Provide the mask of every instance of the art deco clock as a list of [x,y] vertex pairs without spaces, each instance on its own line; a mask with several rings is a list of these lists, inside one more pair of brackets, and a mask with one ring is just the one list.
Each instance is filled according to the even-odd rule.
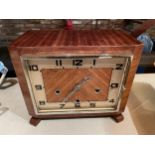
[[19,81],[21,88],[29,113],[32,117],[30,123],[34,125],[37,125],[41,119],[58,118],[92,117],[110,116],[118,122],[123,120],[122,112],[124,111],[131,86],[140,58],[143,45],[127,33],[122,31],[117,30],[42,30],[38,31],[28,31],[13,42],[10,47],[10,53]]

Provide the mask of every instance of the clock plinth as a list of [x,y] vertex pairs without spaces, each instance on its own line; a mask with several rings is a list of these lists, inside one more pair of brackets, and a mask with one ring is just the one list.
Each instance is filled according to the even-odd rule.
[[29,121],[31,125],[36,126],[40,123],[41,119],[33,117],[31,117],[30,121]]
[[[111,116],[107,116],[105,115],[104,117],[110,117],[117,123],[118,123],[124,120],[124,117],[121,113],[116,115]],[[32,117],[31,117],[29,122],[30,122],[31,125],[36,126],[40,123],[41,120],[45,120],[43,119]],[[74,116],[76,117],[72,116],[71,118],[79,118],[79,115],[78,117]],[[89,116],[85,116],[82,118],[86,118]],[[97,116],[99,117],[103,117],[104,116]],[[94,117],[96,117],[95,115]],[[64,118],[63,116],[62,118]],[[92,116],[91,115],[91,117],[92,117]],[[61,118],[61,117],[60,116],[60,118]]]
[[143,44],[125,32],[120,30],[69,30],[71,31],[63,30],[34,30],[27,32],[15,40],[11,45],[9,49],[11,57],[19,82],[26,105],[29,113],[32,117],[30,123],[35,126],[43,119],[62,118],[102,117],[112,117],[117,122],[123,121],[123,115],[121,114],[125,109],[133,79],[137,69],[143,47]]
[[124,117],[121,113],[117,115],[114,115],[111,117],[114,121],[118,123],[124,120]]

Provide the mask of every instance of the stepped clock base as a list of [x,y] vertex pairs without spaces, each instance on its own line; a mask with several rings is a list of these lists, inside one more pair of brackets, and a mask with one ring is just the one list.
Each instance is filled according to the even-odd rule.
[[[117,114],[119,115],[107,116],[104,117],[111,117],[114,121],[118,123],[124,120],[124,118],[122,114]],[[44,119],[39,118],[31,117],[30,122],[31,125],[36,126],[40,123],[41,120],[46,120]],[[72,117],[75,118],[77,117]]]
[[30,122],[31,125],[36,126],[40,123],[41,119],[37,118],[31,117]]
[[118,123],[124,120],[124,116],[121,114],[117,115],[114,115],[110,117],[114,120],[114,121]]

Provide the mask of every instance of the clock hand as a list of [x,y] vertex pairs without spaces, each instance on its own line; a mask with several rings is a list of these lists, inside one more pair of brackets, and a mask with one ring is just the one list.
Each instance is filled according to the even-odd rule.
[[87,76],[83,78],[80,82],[75,85],[71,91],[65,98],[63,101],[64,102],[65,102],[74,94],[78,91],[79,91],[82,85],[87,82],[87,81],[91,78]]
[[[80,90],[81,86],[87,82],[87,81],[91,79],[89,78],[91,77],[87,76],[83,78],[80,82],[76,84],[68,95],[64,98],[63,102],[66,102],[67,102],[70,97],[78,91]],[[65,103],[61,105],[63,106],[62,107],[66,104],[67,103]]]

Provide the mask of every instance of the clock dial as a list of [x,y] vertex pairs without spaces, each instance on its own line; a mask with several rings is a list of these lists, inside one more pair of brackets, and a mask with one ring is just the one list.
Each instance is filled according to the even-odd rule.
[[[103,101],[107,100],[109,88],[109,85],[111,77],[112,69],[110,68],[95,68],[97,69],[91,68],[87,69],[81,68],[83,69],[78,68],[80,69],[45,69],[41,70],[43,78],[45,89],[46,94],[47,102],[56,102],[71,101],[73,102],[78,99],[78,100],[83,101]],[[59,94],[58,95],[57,90],[59,90]],[[70,95],[70,96],[67,95],[71,94]]]
[[68,112],[70,110],[75,112],[92,110],[96,111],[103,110],[109,110],[114,111],[116,110],[120,100],[121,93],[125,79],[125,72],[123,72],[127,69],[129,62],[129,58],[125,57],[106,57],[69,57],[68,58],[62,57],[57,58],[45,57],[37,58],[33,57],[29,58],[24,58],[24,64],[26,67],[25,73],[27,76],[27,82],[29,83],[29,87],[31,94],[32,99],[33,97],[33,102],[38,112]]

